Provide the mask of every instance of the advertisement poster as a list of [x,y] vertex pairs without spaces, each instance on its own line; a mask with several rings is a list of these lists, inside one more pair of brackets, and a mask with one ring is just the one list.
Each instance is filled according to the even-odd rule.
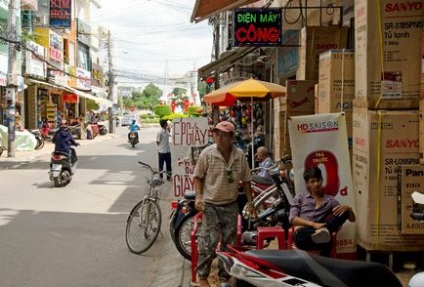
[[172,158],[173,180],[173,188],[175,197],[180,197],[184,196],[185,192],[194,191],[193,174],[195,165],[202,150],[207,146],[208,142],[209,127],[207,118],[203,117],[197,118],[184,118],[174,119],[172,123],[171,152]]
[[[288,123],[295,178],[295,189],[297,192],[306,190],[303,174],[305,166],[317,165],[321,170],[323,175],[323,188],[325,193],[333,196],[342,204],[346,204],[352,207],[355,211],[350,159],[348,145],[348,140],[345,115],[344,113],[330,113],[322,114],[290,117]],[[341,231],[339,231],[336,244],[338,253],[352,253],[356,251],[355,232],[355,224],[348,221],[343,226]]]

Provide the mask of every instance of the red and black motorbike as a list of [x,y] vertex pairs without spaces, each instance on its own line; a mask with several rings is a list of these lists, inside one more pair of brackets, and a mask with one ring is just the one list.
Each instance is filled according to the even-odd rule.
[[355,287],[372,286],[401,287],[402,285],[396,275],[383,264],[330,258],[308,253],[301,250],[244,250],[230,247],[230,251],[226,252],[220,251],[217,252],[218,257],[224,264],[225,269],[236,281],[236,287],[250,287],[254,286],[267,287],[290,287],[294,286],[313,287],[322,287],[326,286],[337,287]]

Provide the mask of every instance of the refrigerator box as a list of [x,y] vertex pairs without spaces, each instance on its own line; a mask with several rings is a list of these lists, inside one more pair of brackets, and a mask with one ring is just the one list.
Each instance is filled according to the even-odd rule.
[[355,54],[356,60],[355,71],[356,88],[355,95],[360,105],[371,109],[390,109],[394,110],[405,109],[417,109],[419,105],[421,74],[421,51],[424,14],[424,0],[410,1],[388,0],[375,1],[361,0],[355,0]]
[[318,80],[319,56],[322,53],[332,49],[343,49],[347,47],[348,27],[332,26],[310,26],[302,28],[300,35],[300,43],[298,67],[296,77],[299,80]]
[[419,164],[418,122],[419,112],[415,110],[400,110],[396,111],[388,110],[370,110],[366,108],[353,107],[353,158],[352,165],[353,183],[356,201],[356,209],[358,232],[358,243],[364,248],[370,250],[393,251],[406,251],[423,250],[424,236],[403,234],[399,228],[398,211],[398,176],[401,166],[414,165]]

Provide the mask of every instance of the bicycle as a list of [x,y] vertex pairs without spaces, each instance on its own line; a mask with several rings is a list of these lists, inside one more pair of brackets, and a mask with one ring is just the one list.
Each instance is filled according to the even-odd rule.
[[164,180],[159,176],[162,174],[167,172],[165,171],[159,172],[146,163],[139,161],[138,163],[152,172],[151,176],[147,178],[147,182],[149,185],[149,190],[142,200],[135,205],[131,211],[127,220],[126,231],[126,242],[127,246],[132,253],[141,254],[149,250],[156,240],[160,232],[162,220],[162,215],[159,203],[160,198],[159,196],[161,188],[160,187],[164,184]]

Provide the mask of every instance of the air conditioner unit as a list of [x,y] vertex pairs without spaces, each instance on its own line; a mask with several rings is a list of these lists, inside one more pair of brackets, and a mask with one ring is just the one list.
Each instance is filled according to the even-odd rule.
[[49,17],[47,15],[44,15],[40,16],[36,16],[35,21],[35,26],[42,27],[49,26]]

